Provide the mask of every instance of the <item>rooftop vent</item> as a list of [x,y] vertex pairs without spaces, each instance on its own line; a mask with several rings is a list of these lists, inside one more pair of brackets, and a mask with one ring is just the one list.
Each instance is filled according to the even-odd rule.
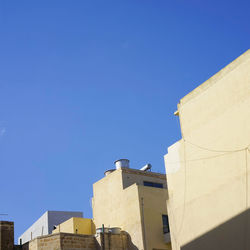
[[127,168],[129,168],[129,160],[127,159],[120,159],[114,162],[114,163],[116,167],[116,169]]

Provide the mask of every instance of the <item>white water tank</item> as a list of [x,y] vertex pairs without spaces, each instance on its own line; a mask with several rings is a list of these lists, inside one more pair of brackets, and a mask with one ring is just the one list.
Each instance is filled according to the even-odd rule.
[[116,169],[127,168],[129,168],[129,160],[127,159],[120,159],[114,162]]
[[151,169],[152,167],[152,165],[151,164],[147,164],[139,170],[143,171],[147,171]]

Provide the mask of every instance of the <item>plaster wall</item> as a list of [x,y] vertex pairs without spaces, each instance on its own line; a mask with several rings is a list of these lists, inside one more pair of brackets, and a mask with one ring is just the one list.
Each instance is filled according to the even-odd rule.
[[92,219],[84,218],[78,218],[74,217],[73,219],[74,231],[75,234],[77,230],[78,235],[79,234],[90,235],[94,235],[95,233],[95,226]]
[[[107,227],[120,227],[130,235],[132,243],[129,249],[151,249],[150,247],[154,245],[159,246],[163,249],[168,249],[166,244],[164,242],[162,228],[162,214],[167,214],[166,205],[166,198],[167,194],[166,189],[161,189],[149,187],[145,187],[137,184],[143,184],[143,180],[166,184],[166,179],[161,175],[150,173],[142,173],[135,171],[134,175],[132,170],[120,169],[113,172],[93,185],[93,190],[94,196],[92,201],[94,222],[97,228],[102,226],[103,223]],[[142,216],[141,198],[143,198],[146,203],[144,218]],[[145,237],[145,230],[147,233],[147,237]],[[143,222],[144,219],[145,225]]]
[[58,233],[60,232],[78,234],[91,235],[95,234],[95,227],[92,220],[93,219],[72,217],[72,218],[58,225],[56,229],[53,230],[53,233]]
[[163,227],[162,219],[162,215],[167,215],[167,211],[166,200],[168,199],[167,190],[165,189],[148,187],[146,186],[137,186],[139,195],[140,205],[142,224],[142,229],[145,228],[144,234],[146,245],[148,250],[153,249],[166,249],[171,250],[171,243],[166,244],[164,240]]
[[62,223],[58,225],[57,224],[56,230],[55,228],[52,232],[53,234],[58,233],[74,233],[74,228],[73,217],[69,219]]
[[[169,194],[169,199],[167,203],[170,222],[171,238],[173,249],[190,249],[195,250],[201,249],[198,240],[202,238],[204,242],[202,249],[211,249],[218,250],[222,249],[235,250],[241,249],[246,250],[250,249],[249,237],[246,233],[249,229],[249,218],[247,217],[227,230],[221,230],[223,224],[228,226],[227,222],[249,210],[250,188],[249,164],[250,158],[248,147],[250,143],[250,52],[249,50],[196,89],[179,101],[178,110],[182,133],[182,140],[169,147],[165,160]],[[205,237],[218,230],[215,237],[211,238]]]

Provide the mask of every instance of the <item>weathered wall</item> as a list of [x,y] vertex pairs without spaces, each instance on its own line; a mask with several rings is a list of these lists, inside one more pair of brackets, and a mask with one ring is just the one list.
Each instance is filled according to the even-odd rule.
[[201,239],[203,250],[209,249],[218,250],[224,249],[231,250],[250,250],[250,239],[247,233],[250,229],[248,215],[250,192],[250,156],[248,147],[250,143],[250,51],[248,51],[181,100],[178,109],[183,139],[169,148],[165,160],[169,192],[168,209],[170,220],[171,239],[174,249],[201,250]]
[[128,234],[125,232],[120,232],[122,233],[117,235],[115,234],[106,233],[103,235],[104,234],[100,234],[96,237],[97,243],[97,249],[116,250],[131,250],[129,243],[129,241]]
[[95,236],[90,236],[71,234],[61,233],[57,233],[59,234],[54,234],[41,237],[38,237],[38,238],[27,243],[23,246],[22,250],[65,250],[84,249],[96,249],[96,241],[94,237]]
[[4,221],[0,221],[0,250],[13,250],[14,248],[14,222]]
[[121,234],[117,235],[105,233],[105,237],[98,235],[95,239],[95,236],[87,235],[82,235],[63,233],[54,234],[42,237],[38,237],[38,238],[27,243],[22,246],[22,250],[96,250],[103,249],[103,246],[105,246],[105,249],[112,250],[129,250],[128,243],[128,238],[127,233],[123,232]]

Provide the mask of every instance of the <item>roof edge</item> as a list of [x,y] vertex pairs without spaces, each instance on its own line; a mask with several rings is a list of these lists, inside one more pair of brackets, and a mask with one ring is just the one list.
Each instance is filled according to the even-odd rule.
[[[250,49],[247,50],[247,51],[242,54],[215,74],[207,80],[201,84],[193,90],[187,94],[187,95],[180,99],[179,104],[182,105],[186,103],[197,96],[205,90],[214,85],[218,80],[222,79],[225,75],[229,73],[239,66],[241,64],[250,59]],[[178,104],[178,108],[179,110],[179,106]]]

